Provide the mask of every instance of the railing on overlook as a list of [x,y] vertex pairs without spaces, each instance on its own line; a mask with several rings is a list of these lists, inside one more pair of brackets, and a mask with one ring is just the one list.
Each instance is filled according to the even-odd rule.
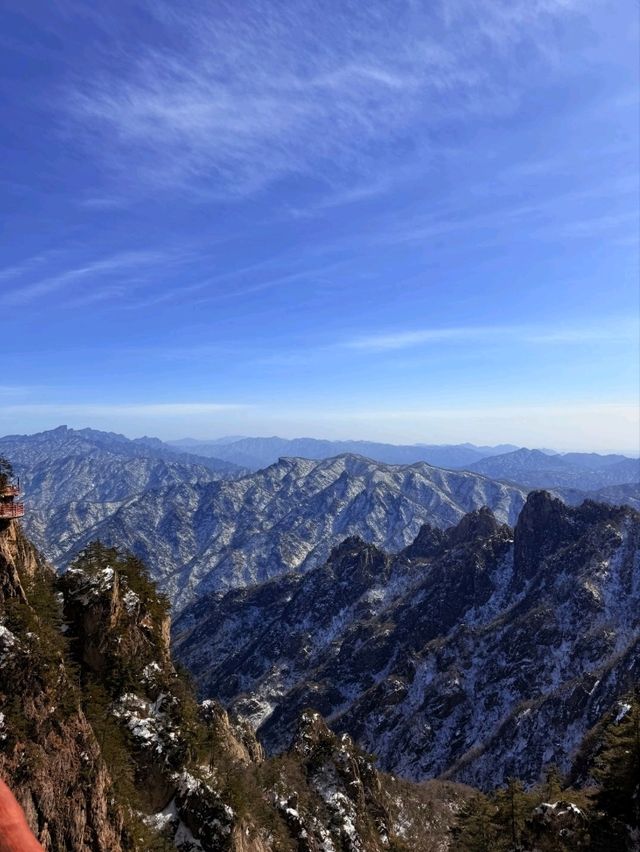
[[0,503],[0,519],[13,519],[23,517],[24,513],[24,503]]

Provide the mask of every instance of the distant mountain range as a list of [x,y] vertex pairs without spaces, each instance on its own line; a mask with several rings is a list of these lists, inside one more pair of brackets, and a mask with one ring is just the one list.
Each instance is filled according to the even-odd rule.
[[389,464],[410,464],[420,461],[447,469],[464,469],[480,473],[495,479],[516,483],[526,488],[576,489],[587,492],[613,486],[640,482],[640,460],[617,454],[602,455],[594,453],[557,453],[551,450],[518,448],[512,445],[478,446],[471,444],[447,445],[398,445],[361,441],[333,441],[304,438],[300,439],[229,437],[210,442],[200,442],[190,439],[173,442],[173,446],[189,453],[197,453],[201,456],[211,455],[254,470],[270,465],[282,457],[296,457],[320,460],[347,453],[361,455],[373,460]]
[[618,455],[600,455],[593,453],[569,453],[562,455],[548,455],[541,451],[522,448],[515,451],[480,460],[469,465],[468,469],[499,480],[515,482],[529,488],[572,488],[588,491],[601,489],[640,481],[640,460]]
[[180,615],[173,629],[176,656],[191,669],[204,696],[215,695],[242,718],[251,722],[269,749],[280,750],[288,742],[301,709],[311,706],[326,717],[335,730],[348,732],[365,748],[375,752],[383,769],[416,779],[441,775],[490,789],[512,776],[535,782],[544,767],[554,763],[567,772],[585,733],[640,679],[640,514],[630,509],[589,503],[573,510],[543,491],[531,493],[513,531],[483,508],[444,531],[426,524],[411,544],[394,557],[355,536],[333,549],[328,560],[302,577],[291,572],[261,585],[203,597]]
[[487,446],[481,447],[466,443],[457,445],[431,445],[427,444],[401,445],[355,440],[340,441],[322,440],[311,438],[285,439],[277,437],[229,437],[213,441],[199,442],[192,439],[170,442],[174,447],[201,455],[211,455],[256,471],[276,462],[282,457],[295,457],[320,460],[344,454],[352,454],[364,456],[373,460],[390,464],[411,464],[422,461],[439,467],[455,469],[462,468],[487,457],[516,450],[514,445]]
[[39,546],[49,555],[56,558],[73,546],[78,531],[95,527],[103,520],[117,513],[119,507],[135,496],[165,487],[172,489],[186,484],[209,483],[222,477],[242,475],[245,471],[228,462],[183,453],[155,439],[130,440],[120,435],[90,429],[74,430],[63,426],[56,429],[32,435],[13,435],[0,438],[0,455],[10,460],[20,481],[27,505],[25,526]]
[[[54,429],[30,435],[9,435],[0,438],[0,454],[10,459],[19,473],[21,468],[31,471],[38,464],[55,462],[69,458],[84,459],[90,463],[94,461],[140,459],[168,462],[172,465],[181,464],[190,467],[197,465],[221,476],[237,476],[247,471],[231,462],[216,458],[209,454],[201,456],[191,452],[185,452],[156,438],[146,437],[131,439],[119,434],[87,428],[79,430],[71,429],[64,425]],[[125,493],[131,493],[125,480]],[[114,481],[113,486],[120,487]]]

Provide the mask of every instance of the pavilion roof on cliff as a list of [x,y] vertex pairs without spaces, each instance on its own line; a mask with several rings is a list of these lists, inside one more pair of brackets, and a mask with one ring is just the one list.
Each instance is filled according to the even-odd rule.
[[14,484],[10,483],[5,484],[0,486],[0,496],[6,497],[7,496],[16,496],[20,493],[20,489],[19,485]]

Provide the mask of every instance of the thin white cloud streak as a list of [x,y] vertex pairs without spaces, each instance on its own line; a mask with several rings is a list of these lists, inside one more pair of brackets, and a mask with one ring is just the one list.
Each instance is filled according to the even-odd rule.
[[[510,240],[514,239],[519,226],[527,240],[550,239],[588,238],[606,231],[626,229],[627,233],[633,231],[637,233],[638,217],[637,211],[626,211],[619,214],[596,215],[592,216],[577,215],[576,205],[593,200],[606,200],[631,192],[627,185],[622,188],[608,184],[602,184],[588,189],[550,196],[527,203],[504,203],[487,211],[461,215],[462,204],[448,207],[418,220],[415,216],[401,218],[393,227],[379,228],[372,240],[377,244],[384,242],[391,245],[406,243],[423,244],[429,240],[459,233],[472,232],[478,233],[489,232],[503,243],[503,229],[509,226]],[[468,197],[465,204],[468,209]]]
[[58,298],[67,298],[66,307],[78,307],[111,298],[122,298],[130,295],[136,288],[149,285],[152,272],[165,272],[169,265],[181,264],[189,259],[188,252],[130,250],[119,252],[110,256],[90,261],[39,280],[21,284],[3,293],[0,297],[0,307],[15,307],[30,304],[52,295]]
[[28,397],[36,389],[29,386],[0,386],[0,399],[7,399]]
[[435,4],[398,2],[380,5],[311,3],[279,4],[256,0],[238,5],[201,3],[177,10],[160,2],[151,8],[182,52],[141,44],[127,67],[112,64],[101,75],[79,82],[67,99],[68,115],[93,148],[97,133],[109,166],[131,177],[132,171],[154,186],[179,186],[227,195],[246,195],[283,176],[306,174],[373,174],[373,161],[366,148],[373,142],[387,148],[392,159],[396,142],[408,133],[414,138],[415,124],[435,128],[442,119],[512,109],[527,71],[503,75],[505,57],[522,61],[522,42],[532,47],[528,57],[550,50],[553,23],[585,7],[577,2],[517,0]]
[[82,266],[66,270],[58,274],[27,284],[23,284],[3,294],[0,298],[0,306],[18,306],[28,304],[43,297],[74,287],[79,283],[96,281],[103,277],[126,272],[139,267],[146,267],[155,265],[167,259],[167,255],[160,252],[138,251],[121,252],[99,260],[92,261]]
[[202,281],[170,288],[155,295],[133,301],[127,306],[134,310],[174,301],[188,300],[191,304],[196,306],[207,303],[231,300],[292,284],[299,281],[317,281],[319,277],[344,267],[350,262],[338,262],[312,266],[305,269],[295,270],[285,274],[270,274],[258,281],[250,281],[234,288],[220,289],[220,285],[228,284],[243,278],[249,278],[262,270],[267,271],[271,268],[274,272],[298,261],[298,257],[292,257],[285,261],[280,255],[275,257],[243,268],[207,278]]
[[443,345],[468,347],[472,344],[492,346],[507,345],[512,352],[514,346],[575,346],[599,343],[622,343],[640,346],[640,325],[626,318],[609,319],[599,327],[552,327],[511,325],[451,327],[390,331],[315,344],[302,342],[293,349],[278,349],[274,344],[263,350],[257,341],[252,347],[245,342],[220,344],[165,344],[160,347],[148,346],[119,350],[119,355],[129,358],[138,357],[156,360],[187,360],[200,361],[204,359],[234,357],[234,363],[279,367],[301,366],[317,363],[327,363],[338,354],[341,359],[347,350],[353,357],[385,356],[404,351]]
[[385,419],[396,420],[418,420],[424,418],[442,418],[465,417],[476,419],[501,419],[524,418],[533,415],[544,417],[549,415],[560,417],[572,415],[584,415],[597,413],[609,415],[619,414],[637,421],[640,416],[636,403],[623,401],[621,402],[558,404],[521,405],[515,406],[493,405],[481,407],[467,407],[463,406],[404,408],[393,409],[377,408],[349,409],[318,414],[319,418],[367,420]]
[[43,251],[31,257],[27,258],[13,265],[0,269],[0,281],[3,281],[22,278],[40,268],[46,263],[54,262],[64,254],[61,250],[51,250],[47,251]]
[[501,344],[508,340],[509,345],[519,342],[525,344],[582,344],[601,341],[617,341],[638,342],[640,338],[640,326],[626,318],[598,327],[583,327],[537,328],[530,326],[476,326],[433,328],[391,332],[385,332],[357,337],[336,343],[337,347],[369,353],[381,353],[441,343],[469,343],[480,342]]

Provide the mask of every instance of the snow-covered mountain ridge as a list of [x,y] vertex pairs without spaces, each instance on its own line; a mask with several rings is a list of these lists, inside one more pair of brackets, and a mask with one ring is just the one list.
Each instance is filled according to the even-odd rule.
[[91,540],[98,539],[108,544],[129,549],[145,560],[163,591],[168,593],[176,609],[205,592],[252,584],[289,571],[305,572],[327,559],[330,549],[349,535],[358,535],[391,551],[403,548],[414,538],[425,521],[442,528],[458,522],[466,512],[488,504],[502,521],[514,522],[525,500],[525,492],[514,486],[497,483],[478,474],[437,469],[423,463],[407,466],[391,466],[348,455],[326,460],[283,459],[268,468],[241,479],[209,482],[188,482],[150,490],[126,500],[111,513],[99,514],[105,507],[98,507],[93,514],[72,504],[53,514],[47,527],[37,539],[51,558],[61,564]]
[[[74,430],[63,427],[33,436],[10,436],[0,440],[0,454],[11,459],[22,482],[26,504],[25,527],[34,541],[60,569],[94,538],[132,551],[147,561],[154,576],[179,609],[201,593],[260,582],[284,572],[305,571],[321,563],[340,540],[354,534],[389,551],[399,551],[414,538],[425,521],[441,528],[455,523],[467,512],[484,505],[491,507],[499,519],[513,524],[528,490],[512,483],[498,483],[479,473],[435,468],[425,463],[390,465],[350,454],[322,460],[284,458],[253,475],[220,461],[181,452],[151,438],[133,439],[89,429]],[[634,486],[610,488],[610,499],[633,503],[638,498]],[[569,503],[581,502],[584,495],[574,489],[563,494]],[[603,464],[606,457],[588,458],[588,465]]]

